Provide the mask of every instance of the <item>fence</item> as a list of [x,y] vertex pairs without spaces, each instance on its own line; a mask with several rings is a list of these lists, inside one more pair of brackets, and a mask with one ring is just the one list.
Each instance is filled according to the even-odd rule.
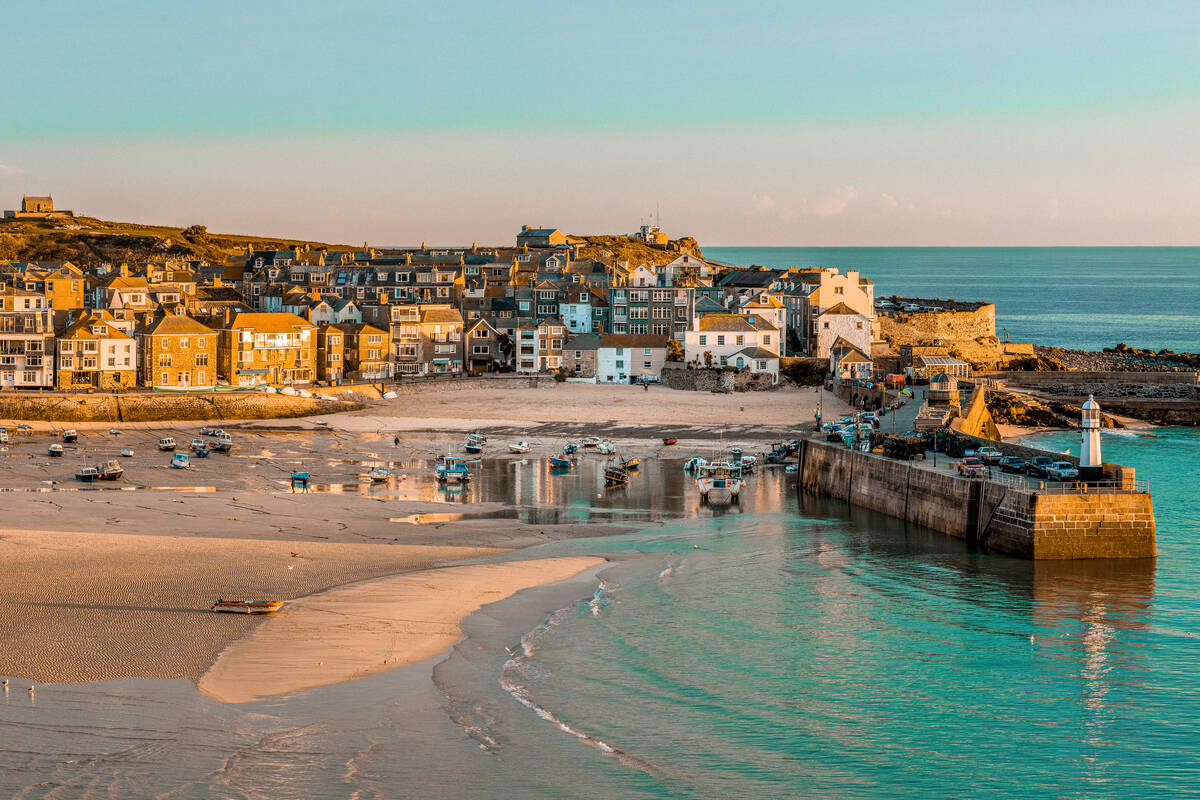
[[1148,480],[1138,479],[1131,481],[1105,481],[1083,482],[1077,481],[1061,482],[1037,479],[1032,480],[1023,475],[1001,473],[983,480],[1016,489],[1039,494],[1082,494],[1097,493],[1101,494],[1122,493],[1150,493],[1150,484]]

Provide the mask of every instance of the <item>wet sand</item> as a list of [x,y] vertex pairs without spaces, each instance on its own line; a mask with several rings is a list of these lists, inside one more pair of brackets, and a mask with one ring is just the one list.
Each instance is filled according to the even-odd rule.
[[461,620],[485,604],[500,601],[521,590],[570,578],[585,570],[606,563],[602,558],[574,557],[452,567],[414,572],[343,586],[298,600],[226,648],[197,684],[201,693],[222,702],[248,702],[354,679],[432,658],[446,651],[462,637]]

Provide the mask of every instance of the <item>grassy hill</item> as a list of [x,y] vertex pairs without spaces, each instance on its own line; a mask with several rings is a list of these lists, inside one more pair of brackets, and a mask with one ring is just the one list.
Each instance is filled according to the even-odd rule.
[[104,263],[134,262],[167,258],[201,259],[214,263],[224,263],[230,255],[244,251],[248,244],[255,249],[288,249],[307,246],[317,249],[350,250],[351,246],[281,238],[209,233],[202,225],[184,228],[104,221],[88,217],[48,220],[16,219],[0,220],[0,260],[29,261],[68,260],[82,266]]
[[626,261],[632,266],[644,265],[651,266],[665,265],[678,258],[680,254],[687,253],[702,259],[702,254],[695,239],[688,237],[670,241],[668,250],[652,247],[641,240],[626,236],[599,235],[593,236],[580,236],[568,235],[568,242],[584,244],[579,253],[581,258],[593,258],[604,260],[614,258],[618,261]]

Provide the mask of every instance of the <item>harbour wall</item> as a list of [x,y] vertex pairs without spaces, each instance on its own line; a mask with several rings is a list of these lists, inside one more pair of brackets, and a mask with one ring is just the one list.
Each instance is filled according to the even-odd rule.
[[319,390],[324,397],[275,394],[256,392],[176,394],[155,393],[79,395],[75,394],[33,394],[12,392],[0,393],[0,421],[25,422],[113,422],[202,421],[241,420],[301,417],[316,414],[343,412],[364,407],[368,390],[364,388],[362,394],[326,389]]
[[888,459],[813,440],[803,440],[798,467],[798,488],[802,491],[823,495],[888,515],[1015,556],[1035,559],[1149,558],[1155,557],[1155,531],[1151,496],[1145,492],[1118,491],[1060,494],[1040,492],[977,479],[968,479],[926,469],[913,462]]

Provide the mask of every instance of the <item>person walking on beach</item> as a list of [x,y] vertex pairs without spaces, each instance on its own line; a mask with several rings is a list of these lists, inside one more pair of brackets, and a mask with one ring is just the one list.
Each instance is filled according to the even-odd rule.
[[394,437],[394,445],[395,447],[399,447],[400,441],[398,435]]

